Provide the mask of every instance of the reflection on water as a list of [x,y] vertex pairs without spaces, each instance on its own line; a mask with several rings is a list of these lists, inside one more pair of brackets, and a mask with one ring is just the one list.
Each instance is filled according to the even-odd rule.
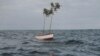
[[56,30],[52,32],[55,34],[54,40],[50,41],[40,41],[34,38],[36,34],[40,32],[39,30],[35,31],[37,30],[27,30],[23,31],[25,30],[20,31],[16,30],[15,31],[13,30],[14,31],[8,30],[10,31],[5,30],[7,31],[0,31],[0,56],[50,56],[51,54],[55,56],[100,56],[100,30]]

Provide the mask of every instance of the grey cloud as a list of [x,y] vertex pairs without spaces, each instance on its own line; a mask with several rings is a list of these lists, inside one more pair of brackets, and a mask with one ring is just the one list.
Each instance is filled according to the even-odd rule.
[[[42,29],[43,25],[43,20],[42,9],[49,6],[49,3],[52,1],[50,0],[0,0],[0,30],[5,29]],[[100,29],[99,20],[100,22],[100,7],[99,3],[100,5],[100,0],[53,0],[56,1],[60,2],[62,7],[54,16],[52,29]]]

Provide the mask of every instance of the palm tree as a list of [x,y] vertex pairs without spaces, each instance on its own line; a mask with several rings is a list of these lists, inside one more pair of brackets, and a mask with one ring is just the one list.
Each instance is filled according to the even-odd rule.
[[46,19],[49,15],[48,12],[49,10],[45,8],[43,10],[44,22],[43,26],[44,24],[43,29],[43,35],[45,31],[45,23]]
[[51,33],[51,29],[53,16],[54,15],[54,11],[57,11],[57,9],[60,9],[60,4],[58,2],[54,4],[52,1],[51,6],[51,8],[49,12],[50,16],[51,14],[50,24],[50,28],[49,33]]
[[51,13],[50,25],[49,29],[50,27],[49,32],[50,34],[51,32],[52,21],[54,13],[52,7],[49,12],[50,15]]
[[[58,3],[53,3],[52,1],[50,10],[45,8],[44,7],[43,12],[44,17],[47,17],[46,18],[50,16],[51,16],[49,29],[49,33],[51,33],[51,29],[53,16],[55,11],[57,11],[57,9],[60,9],[60,4]],[[43,32],[44,34],[45,26],[45,18],[44,19],[44,21]]]

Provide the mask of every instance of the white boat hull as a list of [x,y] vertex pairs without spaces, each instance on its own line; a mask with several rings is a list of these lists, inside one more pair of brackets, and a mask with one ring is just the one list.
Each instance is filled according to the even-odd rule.
[[54,35],[53,34],[49,34],[47,35],[35,36],[36,39],[43,40],[49,40],[53,39]]

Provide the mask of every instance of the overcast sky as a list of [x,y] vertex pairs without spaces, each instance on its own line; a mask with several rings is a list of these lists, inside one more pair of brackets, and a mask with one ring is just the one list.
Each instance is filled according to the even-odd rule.
[[30,29],[28,30],[32,29],[33,30],[38,29],[42,29],[43,27],[43,18],[44,18],[42,14],[43,7],[44,8],[46,8],[50,6],[50,2],[56,2],[56,1],[60,3],[61,5],[61,9],[57,12],[56,13],[53,18],[54,18],[53,21],[52,29],[100,29],[100,0],[53,0],[55,1],[51,0],[0,0],[0,30],[7,30],[11,29],[9,30],[18,29]]

